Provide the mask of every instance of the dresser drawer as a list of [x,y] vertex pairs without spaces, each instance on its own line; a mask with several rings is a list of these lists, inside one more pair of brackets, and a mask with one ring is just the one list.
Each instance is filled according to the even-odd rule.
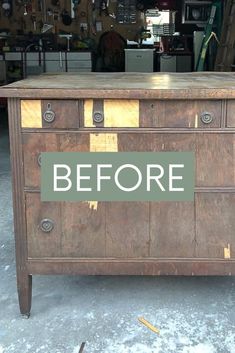
[[28,245],[28,258],[58,257],[91,258],[103,258],[108,257],[125,258],[126,256],[133,257],[147,257],[149,246],[149,204],[146,202],[116,202],[112,203],[100,202],[95,210],[90,205],[88,202],[40,202],[40,193],[26,193],[27,244]]
[[91,100],[89,99],[84,101],[84,106],[83,127],[89,127],[128,128],[133,128],[144,127],[149,128],[153,127],[164,128],[218,128],[221,126],[222,108],[222,102],[217,100],[209,101],[200,100],[192,101],[188,100],[188,101],[179,100],[175,101],[157,100],[144,100],[140,101],[136,100],[114,100],[110,99],[100,100]]
[[26,193],[27,242],[29,258],[58,257],[93,258],[144,258],[149,256],[153,258],[197,258],[214,259],[235,258],[235,240],[234,236],[235,228],[235,193],[195,193],[195,202],[156,202],[152,203],[144,202],[99,202],[96,210],[92,209],[88,202],[40,202],[40,193]]
[[218,128],[221,126],[222,108],[222,102],[217,100],[210,101],[198,100],[190,101],[192,100],[185,100],[169,101],[159,100],[151,101],[145,100],[147,101],[141,101],[140,106],[141,127],[147,127],[152,126],[152,127],[175,128],[206,128],[204,129],[213,128]]
[[[103,258],[145,258],[149,256],[157,258],[178,257],[193,257],[195,250],[194,245],[195,231],[194,203],[160,202],[153,203],[143,202],[99,202],[95,210],[86,202],[40,202],[40,193],[26,193],[27,242],[29,258],[56,257],[92,258],[96,257]],[[181,219],[184,219],[183,225]]]
[[81,132],[73,133],[26,133],[22,134],[23,140],[24,174],[25,186],[29,187],[40,188],[40,153],[57,151],[60,152],[103,152],[107,151],[116,152],[129,152],[133,151],[146,152],[166,152],[170,151],[175,152],[182,151],[195,153],[196,182],[196,186],[201,187],[231,187],[235,186],[235,134],[205,133],[200,134],[178,133],[165,134],[157,133],[135,133],[127,130],[126,132],[112,133],[107,132],[98,134]]
[[78,128],[79,126],[80,106],[80,102],[76,100],[21,100],[21,127],[24,128],[74,128]]

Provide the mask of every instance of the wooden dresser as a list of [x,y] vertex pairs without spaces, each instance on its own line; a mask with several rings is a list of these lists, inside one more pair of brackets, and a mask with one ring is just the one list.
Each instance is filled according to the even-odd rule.
[[[235,73],[140,74],[133,73],[101,74],[92,73],[78,75],[65,74],[47,75],[20,81],[0,89],[0,96],[8,97],[13,189],[18,291],[21,313],[29,316],[31,304],[32,274],[123,275],[235,275]],[[196,156],[195,189],[195,202],[40,202],[40,153],[48,151],[121,151],[194,151]]]

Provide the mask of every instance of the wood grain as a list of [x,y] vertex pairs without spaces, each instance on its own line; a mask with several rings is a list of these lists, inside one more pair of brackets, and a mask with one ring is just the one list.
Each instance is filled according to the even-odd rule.
[[150,207],[150,257],[163,258],[193,258],[195,254],[195,225],[194,202],[152,202]]
[[92,134],[92,132],[89,136],[90,140],[90,152],[117,152],[118,150],[118,138],[117,134],[111,133],[100,133]]
[[24,161],[24,175],[25,185],[29,187],[40,187],[40,166],[38,163],[38,157],[41,152],[78,152],[80,151],[85,152],[89,151],[89,134],[80,135],[82,134],[63,133],[65,134],[45,133],[39,133],[35,134],[31,133],[23,133],[22,136],[23,143]]
[[135,128],[139,127],[139,100],[118,100],[104,99],[104,126],[109,128],[114,127],[124,127]]
[[219,193],[221,194],[208,193],[206,194],[200,193],[196,195],[196,210],[195,208],[196,216],[196,256],[200,258],[213,258],[224,259],[224,250],[230,243],[231,249],[231,257],[235,258],[235,206],[235,193],[231,194]]
[[148,258],[150,259],[134,259],[128,260],[116,259],[84,259],[80,260],[66,259],[44,259],[44,262],[40,259],[33,259],[28,262],[30,272],[34,274],[42,274],[46,275],[51,274],[86,275],[150,275],[154,276],[165,275],[205,276],[224,275],[228,276],[235,275],[235,260],[205,259],[162,259]]
[[130,258],[135,257],[147,257],[149,254],[149,203],[145,202],[108,202],[106,209],[106,256],[109,257],[121,258],[126,257]]
[[[222,101],[204,101],[195,100],[191,101],[179,100],[176,101],[172,100],[168,101],[152,100],[140,101],[140,127],[156,127],[179,128],[202,128],[208,129],[218,127],[220,127],[221,123],[222,111]],[[201,119],[201,116],[203,112],[208,112],[212,114],[214,120],[209,124],[204,124]]]
[[235,134],[208,134],[204,133],[202,134],[196,135],[196,158],[197,180],[197,186],[235,186]]
[[51,108],[50,108],[55,114],[55,118],[53,122],[49,123],[42,119],[42,127],[45,128],[64,128],[68,129],[75,128],[79,128],[80,110],[80,102],[77,100],[42,100],[42,116],[46,110],[47,111],[48,107],[48,103],[49,104]]
[[83,125],[86,127],[95,127],[95,125],[93,121],[93,100],[91,99],[85,99],[84,102],[84,120]]
[[[39,193],[26,193],[26,207],[27,229],[27,233],[28,255],[29,258],[37,257],[62,256],[61,249],[61,224],[62,216],[60,207],[60,203],[45,202],[41,202]],[[51,219],[54,223],[54,229],[48,233],[44,233],[40,228],[40,222],[44,219]]]
[[58,136],[55,134],[22,134],[22,143],[24,163],[24,181],[26,186],[35,187],[40,187],[40,172],[41,168],[38,162],[38,159],[42,151],[43,152],[54,152],[59,151],[59,145]]
[[106,256],[105,241],[106,237],[105,232],[106,226],[105,207],[105,203],[99,202],[98,208],[95,211],[89,208],[89,204],[85,202],[77,202],[75,203],[65,202],[61,204],[62,221],[61,236],[61,252],[63,256],[72,257],[98,257],[103,258]]
[[95,99],[99,98],[108,99],[177,99],[200,99],[204,100],[213,99],[235,99],[235,75],[233,72],[229,73],[207,72],[199,73],[193,73],[129,73],[87,73],[75,75],[70,73],[56,74],[44,74],[35,78],[29,78],[0,88],[0,96],[5,97],[12,97],[56,99]]
[[24,128],[41,128],[42,126],[41,104],[41,100],[21,100],[21,127]]
[[16,262],[17,284],[18,297],[21,314],[28,316],[30,315],[32,295],[32,276],[28,269],[27,262],[28,253],[27,252],[27,241],[26,218],[26,207],[24,197],[23,159],[23,155],[21,145],[22,145],[20,111],[20,100],[13,98],[8,101],[8,112],[9,118],[10,138],[11,162],[13,197],[14,221],[15,243]]
[[136,152],[134,151],[143,152],[150,152],[152,149],[152,145],[153,135],[151,134],[146,133],[138,134],[130,132],[125,132],[127,133],[119,133],[118,136],[118,151],[121,152]]
[[[127,127],[132,128],[139,127],[139,100],[119,100],[103,99],[103,109],[104,119],[103,126],[109,128],[116,128],[120,127],[123,128]],[[93,110],[94,100],[85,100],[84,105],[84,127],[93,127],[97,125],[93,121],[93,114],[94,108]]]

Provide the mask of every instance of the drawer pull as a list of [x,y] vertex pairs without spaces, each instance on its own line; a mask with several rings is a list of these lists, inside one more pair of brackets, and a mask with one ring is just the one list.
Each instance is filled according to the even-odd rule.
[[209,124],[213,121],[214,117],[213,113],[208,112],[204,112],[200,115],[202,116],[200,117],[202,122],[205,124]]
[[52,123],[55,119],[55,112],[51,110],[51,105],[49,102],[47,105],[47,109],[44,113],[43,115],[43,119],[48,123]]
[[52,231],[54,227],[54,222],[50,219],[44,218],[46,219],[41,220],[40,224],[40,228],[43,232],[48,233]]
[[39,153],[37,158],[37,162],[40,167],[41,167],[41,153]]
[[95,111],[93,115],[93,119],[95,123],[99,123],[103,122],[104,118],[104,117],[103,113],[99,111]]

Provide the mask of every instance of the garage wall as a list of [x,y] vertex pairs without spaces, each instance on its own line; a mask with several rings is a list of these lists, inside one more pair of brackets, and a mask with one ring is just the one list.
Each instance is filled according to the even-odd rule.
[[[81,34],[80,25],[82,23],[88,23],[88,32],[83,33],[86,38],[88,33],[93,37],[98,39],[101,33],[110,29],[111,25],[115,27],[113,28],[126,38],[133,40],[144,21],[142,12],[137,11],[137,23],[128,25],[118,24],[115,19],[113,19],[104,15],[99,16],[99,11],[97,11],[97,16],[96,20],[102,22],[102,32],[98,32],[96,36],[93,36],[92,32],[92,4],[91,0],[82,0],[78,7],[75,18],[70,26],[64,26],[59,15],[59,20],[60,21],[53,21],[53,16],[48,16],[48,20],[47,23],[54,24],[55,26],[54,32],[65,31],[69,33]],[[13,6],[13,13],[11,17],[4,17],[3,12],[1,14],[0,29],[10,29],[12,33],[16,34],[20,31],[26,33],[30,32],[36,33],[40,33],[43,17],[41,12],[38,11],[38,1],[34,0],[31,13],[29,10],[28,15],[24,16],[24,6],[16,6],[17,1],[14,1]],[[60,15],[64,8],[71,12],[70,0],[66,0],[59,2],[59,6],[53,6],[50,0],[46,0],[46,9],[50,8],[53,11],[57,11]],[[112,13],[116,13],[117,1],[110,1],[109,12]],[[35,12],[37,24],[35,32],[32,20],[32,12]]]

